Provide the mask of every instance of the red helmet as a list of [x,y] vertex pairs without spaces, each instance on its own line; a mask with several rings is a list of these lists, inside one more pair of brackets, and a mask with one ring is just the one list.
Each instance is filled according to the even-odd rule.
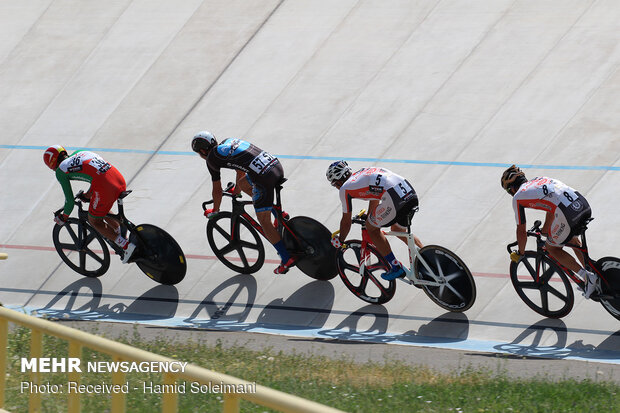
[[43,156],[44,163],[52,170],[56,170],[58,163],[58,159],[61,153],[66,153],[67,152],[65,148],[59,145],[53,145],[46,149]]

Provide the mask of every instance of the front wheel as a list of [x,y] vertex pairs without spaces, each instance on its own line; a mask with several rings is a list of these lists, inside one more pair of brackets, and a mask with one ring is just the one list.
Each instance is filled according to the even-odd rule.
[[185,276],[187,267],[184,253],[174,238],[161,228],[148,224],[141,224],[135,228],[135,233],[133,234],[137,239],[138,248],[135,254],[135,258],[131,258],[145,274],[155,281],[167,285],[173,285],[179,283]]
[[247,220],[238,216],[233,224],[231,212],[226,211],[219,213],[216,217],[209,219],[206,230],[208,241],[211,248],[218,259],[227,267],[239,273],[246,274],[251,274],[256,272],[262,267],[265,257],[265,252],[262,241],[258,233]]
[[418,251],[429,268],[416,257],[414,264],[415,273],[420,280],[429,281],[439,280],[437,285],[420,285],[424,291],[431,300],[444,309],[453,312],[462,312],[468,310],[474,303],[476,296],[476,289],[474,279],[465,263],[455,254],[444,247],[429,244]]
[[296,266],[304,273],[312,278],[320,280],[328,280],[334,278],[338,273],[337,262],[337,251],[331,244],[331,232],[323,225],[317,221],[311,218],[303,216],[296,216],[285,222],[283,237],[284,244],[288,252],[293,256],[297,258]]
[[103,238],[91,225],[86,222],[82,222],[75,218],[69,218],[63,226],[55,225],[53,229],[52,236],[54,245],[57,252],[63,261],[73,270],[87,277],[98,277],[104,274],[108,270],[110,263],[110,256],[108,248]]
[[510,275],[512,283],[519,297],[534,311],[546,317],[553,318],[561,318],[570,313],[574,303],[574,294],[570,281],[566,275],[550,258],[533,251],[526,251],[522,259],[518,263],[510,262]]
[[342,249],[338,252],[338,258],[337,262],[339,275],[347,288],[355,295],[363,301],[373,304],[384,304],[392,299],[396,290],[396,280],[389,281],[383,280],[380,275],[388,270],[389,265],[373,246],[367,243],[356,240],[350,240],[346,242],[346,247]]
[[613,257],[603,257],[596,262],[597,266],[602,272],[605,282],[602,282],[602,290],[603,296],[609,296],[613,298],[601,298],[600,302],[607,311],[614,317],[620,321],[620,259]]

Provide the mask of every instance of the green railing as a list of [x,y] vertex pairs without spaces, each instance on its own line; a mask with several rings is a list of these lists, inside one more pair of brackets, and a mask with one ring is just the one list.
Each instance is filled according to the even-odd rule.
[[[160,362],[169,363],[175,360],[94,335],[8,309],[0,306],[0,410],[5,407],[6,375],[7,370],[8,324],[10,322],[24,326],[31,330],[30,359],[41,358],[43,354],[43,337],[45,333],[67,341],[69,345],[68,358],[81,358],[84,347],[110,355],[114,361],[141,362]],[[223,413],[236,413],[240,411],[240,399],[244,399],[256,404],[282,412],[299,413],[336,413],[341,411],[308,400],[255,384],[255,393],[243,393],[229,392],[223,394]],[[183,371],[162,373],[162,384],[174,386],[177,380],[190,380],[202,385],[213,386],[229,385],[235,388],[252,386],[252,383],[227,375],[219,373],[187,363]],[[174,392],[162,394],[162,413],[178,412],[178,394]],[[111,392],[111,412],[126,412],[125,392]],[[69,392],[67,396],[69,413],[80,413],[80,392]],[[29,412],[41,412],[41,394],[37,392],[29,392]],[[112,385],[124,385],[126,373],[119,371],[112,373]],[[70,370],[67,377],[70,382],[80,383],[82,373]],[[34,385],[41,385],[41,372],[31,372],[30,382]]]

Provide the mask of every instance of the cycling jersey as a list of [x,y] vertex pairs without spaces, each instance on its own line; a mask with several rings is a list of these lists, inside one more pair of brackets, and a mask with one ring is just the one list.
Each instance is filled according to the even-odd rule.
[[206,161],[213,181],[218,181],[221,179],[220,172],[220,168],[226,168],[238,170],[244,172],[250,177],[253,182],[260,182],[271,170],[275,166],[279,164],[278,159],[265,151],[248,142],[238,139],[229,138],[220,143],[217,147],[210,151]]
[[352,198],[381,200],[375,211],[370,211],[369,221],[373,226],[380,227],[390,226],[398,222],[402,227],[407,225],[406,214],[418,205],[417,196],[413,188],[406,179],[384,168],[376,167],[362,169],[352,174],[340,188],[339,192],[343,213],[350,213],[352,208]]
[[554,216],[549,228],[548,241],[554,245],[560,245],[571,240],[583,220],[591,217],[591,211],[587,200],[577,191],[558,180],[546,177],[537,177],[522,184],[513,197],[513,207],[517,224],[526,224],[525,207],[549,212]]
[[256,211],[261,212],[272,208],[274,199],[274,188],[284,177],[282,166],[277,158],[267,152],[248,142],[238,139],[228,138],[208,153],[206,162],[213,181],[221,181],[220,169],[225,168],[239,170],[246,173],[247,178],[253,189],[253,203]]
[[76,180],[90,183],[91,196],[89,208],[89,214],[99,217],[105,216],[109,211],[120,195],[126,188],[125,180],[118,170],[95,153],[88,151],[76,151],[61,163],[56,170],[56,177],[61,185],[65,198],[65,206],[63,212],[68,215],[72,212],[75,204],[74,196],[70,182],[72,180]]

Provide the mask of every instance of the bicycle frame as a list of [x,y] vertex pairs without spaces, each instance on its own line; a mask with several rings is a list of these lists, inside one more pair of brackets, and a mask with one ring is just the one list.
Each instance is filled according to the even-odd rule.
[[[387,236],[406,237],[409,254],[409,268],[403,266],[406,278],[398,278],[401,280],[413,285],[420,285],[437,286],[445,283],[442,279],[444,274],[439,274],[439,278],[435,273],[419,252],[419,249],[415,243],[414,236],[409,227],[408,226],[407,232],[389,231],[383,234]],[[367,242],[368,243],[372,244],[365,226],[365,219],[362,219],[363,211],[354,218],[353,222],[357,223],[362,225],[362,247],[364,248]],[[416,258],[420,261],[434,281],[427,280],[423,280],[417,277],[414,264]],[[359,272],[360,276],[364,275],[365,264],[361,262]]]
[[[534,226],[526,232],[528,236],[536,238],[538,256],[546,256],[562,270],[566,276],[583,289],[585,281],[571,270],[561,263],[554,257],[549,252],[546,248],[546,241],[544,240],[539,228],[541,223],[540,221],[535,221]],[[586,269],[593,272],[607,285],[607,281],[603,275],[589,255],[585,233],[587,226],[584,226],[583,230],[580,235],[581,241],[581,246],[573,244],[565,244],[565,247],[570,247],[580,252],[583,256]],[[540,276],[539,272],[540,268],[539,264],[539,259],[537,259],[536,278],[535,282],[538,282]],[[513,251],[510,249],[517,244],[513,243],[508,246],[509,251]]]
[[[238,200],[238,196],[233,195],[230,191],[235,185],[230,181],[223,193],[224,196],[232,197],[232,220],[231,237],[234,237],[235,232],[234,230],[237,223],[237,217],[241,217],[244,219],[266,239],[264,231],[261,225],[245,210],[245,206],[248,205],[253,204],[253,201],[242,201]],[[289,232],[299,243],[301,241],[298,236],[290,228],[283,217],[280,192],[282,188],[281,183],[275,187],[276,195],[276,201],[273,206],[273,210],[275,213],[278,233],[282,237],[285,231]],[[203,209],[206,209],[206,206],[214,201],[211,200],[203,203]],[[287,180],[285,178],[282,183]]]

